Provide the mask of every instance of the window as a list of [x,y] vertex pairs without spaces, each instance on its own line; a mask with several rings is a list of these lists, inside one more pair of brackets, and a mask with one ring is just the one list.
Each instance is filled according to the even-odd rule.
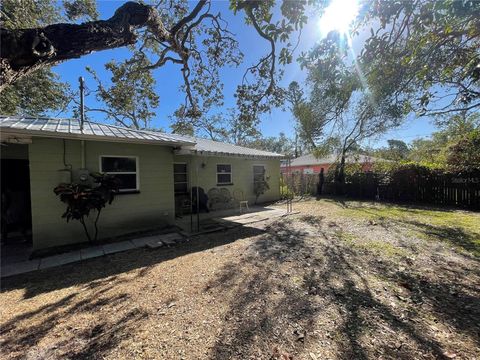
[[175,194],[186,194],[188,191],[188,181],[187,164],[185,163],[175,163],[173,164],[174,168],[174,190]]
[[120,180],[120,184],[119,189],[120,192],[133,191],[139,190],[138,171],[138,161],[137,157],[129,156],[125,157],[115,156],[100,156],[100,172],[108,174],[113,175]]
[[259,182],[265,181],[265,167],[262,165],[254,165],[253,168],[253,175],[254,183]]
[[231,165],[229,164],[217,164],[217,184],[219,185],[223,185],[232,184],[232,176]]

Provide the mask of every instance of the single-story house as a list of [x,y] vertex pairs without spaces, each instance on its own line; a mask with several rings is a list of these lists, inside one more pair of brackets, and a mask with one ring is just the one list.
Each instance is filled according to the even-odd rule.
[[282,155],[204,139],[152,131],[144,131],[85,121],[82,128],[79,120],[50,118],[9,117],[1,116],[0,120],[2,188],[2,198],[7,186],[16,199],[17,212],[23,214],[31,228],[34,250],[86,241],[81,224],[77,221],[67,222],[61,217],[66,206],[52,191],[60,183],[85,181],[89,172],[112,173],[122,181],[121,188],[113,203],[104,209],[100,221],[100,237],[112,237],[160,227],[164,224],[171,224],[175,222],[176,206],[184,206],[178,200],[190,192],[193,187],[201,187],[207,195],[211,189],[223,195],[235,193],[251,203],[255,202],[254,181],[264,176],[269,185],[269,190],[259,197],[259,203],[279,199],[279,174]]
[[[281,172],[283,173],[290,172],[308,174],[319,174],[322,168],[326,174],[331,166],[339,161],[339,156],[334,154],[321,158],[317,158],[312,154],[307,154],[291,160],[289,167],[287,160],[282,160],[281,167]],[[346,156],[346,164],[361,164],[363,171],[367,172],[371,170],[373,163],[381,160],[370,156],[359,154],[355,154]]]

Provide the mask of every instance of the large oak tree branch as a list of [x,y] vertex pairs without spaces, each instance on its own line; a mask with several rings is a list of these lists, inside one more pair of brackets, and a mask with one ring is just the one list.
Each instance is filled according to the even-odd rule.
[[1,43],[0,66],[0,92],[7,85],[41,67],[55,64],[68,59],[77,58],[95,51],[120,47],[133,44],[136,40],[135,30],[142,27],[147,27],[156,37],[160,41],[170,42],[172,35],[164,26],[156,9],[150,6],[133,2],[127,2],[119,8],[111,18],[107,20],[94,21],[81,24],[69,24],[61,23],[40,28],[8,30],[1,27],[0,31]]

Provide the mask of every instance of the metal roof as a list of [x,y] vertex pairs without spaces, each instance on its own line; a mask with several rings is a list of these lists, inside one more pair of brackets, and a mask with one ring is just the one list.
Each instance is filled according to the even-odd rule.
[[[336,162],[339,160],[340,156],[336,154],[329,155],[325,157],[320,158],[316,158],[313,154],[308,154],[291,160],[290,166],[303,166],[310,165],[331,164]],[[379,161],[380,159],[365,155],[359,154],[349,155],[346,158],[346,163],[363,163],[370,162]]]
[[196,142],[159,132],[138,130],[93,122],[89,121],[85,121],[83,130],[80,129],[80,121],[76,119],[63,119],[39,117],[35,118],[31,117],[14,117],[0,116],[0,127],[2,132],[39,136],[82,139],[89,140],[101,140],[160,144],[176,146],[187,145],[192,145]]
[[180,135],[175,135],[192,141],[196,143],[192,151],[196,153],[214,156],[239,156],[243,157],[266,158],[282,158],[286,156],[276,153],[245,147],[237,145],[203,138]]
[[283,155],[271,152],[253,149],[232,144],[215,141],[207,139],[175,134],[169,134],[153,131],[138,130],[93,122],[89,121],[85,121],[83,131],[80,130],[80,121],[76,119],[65,119],[38,117],[0,116],[0,132],[9,134],[80,139],[91,140],[116,141],[138,143],[147,143],[177,146],[183,149],[184,153],[217,156],[235,156],[261,158],[281,158],[285,156]]

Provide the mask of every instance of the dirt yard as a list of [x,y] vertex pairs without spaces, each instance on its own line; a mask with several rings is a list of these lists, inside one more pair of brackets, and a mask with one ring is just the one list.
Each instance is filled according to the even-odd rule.
[[2,284],[1,302],[0,357],[4,359],[49,359],[60,358],[85,359],[319,359],[480,359],[480,213],[321,200],[295,203],[293,209],[301,213],[219,233],[199,236],[174,248],[154,250],[137,250],[7,279]]

